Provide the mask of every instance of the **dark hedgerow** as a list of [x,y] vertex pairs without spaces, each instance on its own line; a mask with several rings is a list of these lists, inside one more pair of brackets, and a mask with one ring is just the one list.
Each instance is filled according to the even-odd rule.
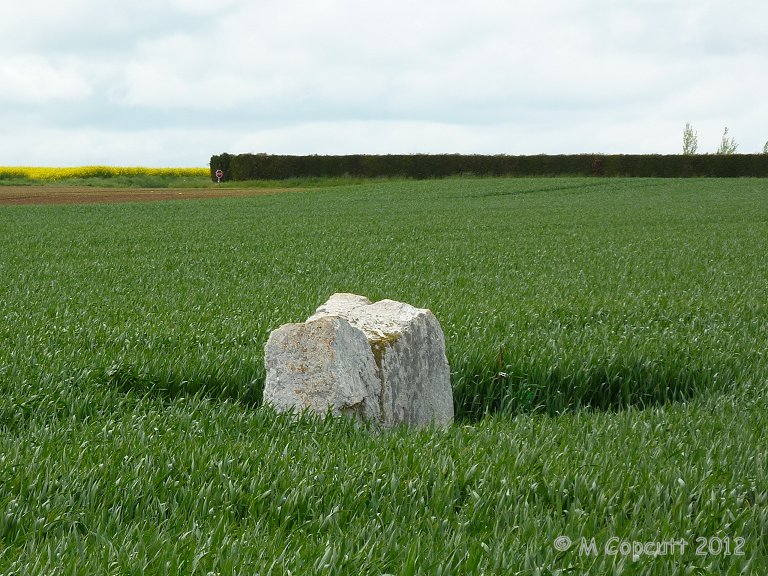
[[477,176],[571,176],[678,177],[768,177],[768,154],[725,155],[541,155],[519,156],[497,155],[423,154],[409,155],[317,155],[301,156],[260,154],[212,155],[210,163],[212,179],[216,180],[215,171],[221,169],[226,180],[272,180],[302,177],[401,177],[417,179],[436,178],[471,174]]

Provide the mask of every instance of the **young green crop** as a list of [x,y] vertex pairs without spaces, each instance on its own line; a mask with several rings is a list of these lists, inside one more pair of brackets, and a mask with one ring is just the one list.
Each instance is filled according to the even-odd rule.
[[[250,198],[122,205],[0,207],[0,573],[40,574],[115,573],[407,574],[626,573],[764,573],[768,567],[768,460],[762,446],[767,421],[768,279],[768,183],[761,180],[454,179],[422,182],[383,182]],[[402,300],[434,311],[446,334],[458,423],[446,432],[397,430],[382,435],[344,421],[305,418],[295,422],[259,406],[264,377],[263,345],[271,328],[302,319],[338,290]],[[687,539],[686,553],[662,557],[609,555],[602,546],[612,537],[629,542]],[[743,554],[695,554],[698,539],[744,538]],[[596,538],[601,554],[579,554],[580,538]],[[560,535],[576,544],[563,552],[553,544]]]

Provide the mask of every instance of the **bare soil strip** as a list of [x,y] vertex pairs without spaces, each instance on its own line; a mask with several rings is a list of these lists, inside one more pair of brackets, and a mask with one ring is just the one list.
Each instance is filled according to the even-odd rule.
[[140,189],[52,186],[0,186],[0,205],[47,204],[90,204],[151,201],[256,196],[289,192],[298,189],[235,189],[227,188],[195,189]]

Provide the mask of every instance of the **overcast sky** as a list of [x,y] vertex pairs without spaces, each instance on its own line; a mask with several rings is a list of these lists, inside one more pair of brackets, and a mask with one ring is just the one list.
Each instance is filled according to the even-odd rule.
[[0,165],[77,165],[206,166],[212,154],[254,152],[297,154],[390,153],[680,153],[686,121],[698,131],[699,152],[715,152],[726,126],[743,153],[761,151],[768,138],[768,1],[756,0],[291,0],[0,0]]

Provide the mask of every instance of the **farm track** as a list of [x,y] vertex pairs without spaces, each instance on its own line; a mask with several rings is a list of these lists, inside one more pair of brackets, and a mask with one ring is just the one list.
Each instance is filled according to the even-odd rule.
[[150,189],[111,188],[57,186],[0,186],[0,205],[59,204],[90,204],[136,202],[212,198],[255,196],[295,191],[297,189],[234,189],[230,188]]

